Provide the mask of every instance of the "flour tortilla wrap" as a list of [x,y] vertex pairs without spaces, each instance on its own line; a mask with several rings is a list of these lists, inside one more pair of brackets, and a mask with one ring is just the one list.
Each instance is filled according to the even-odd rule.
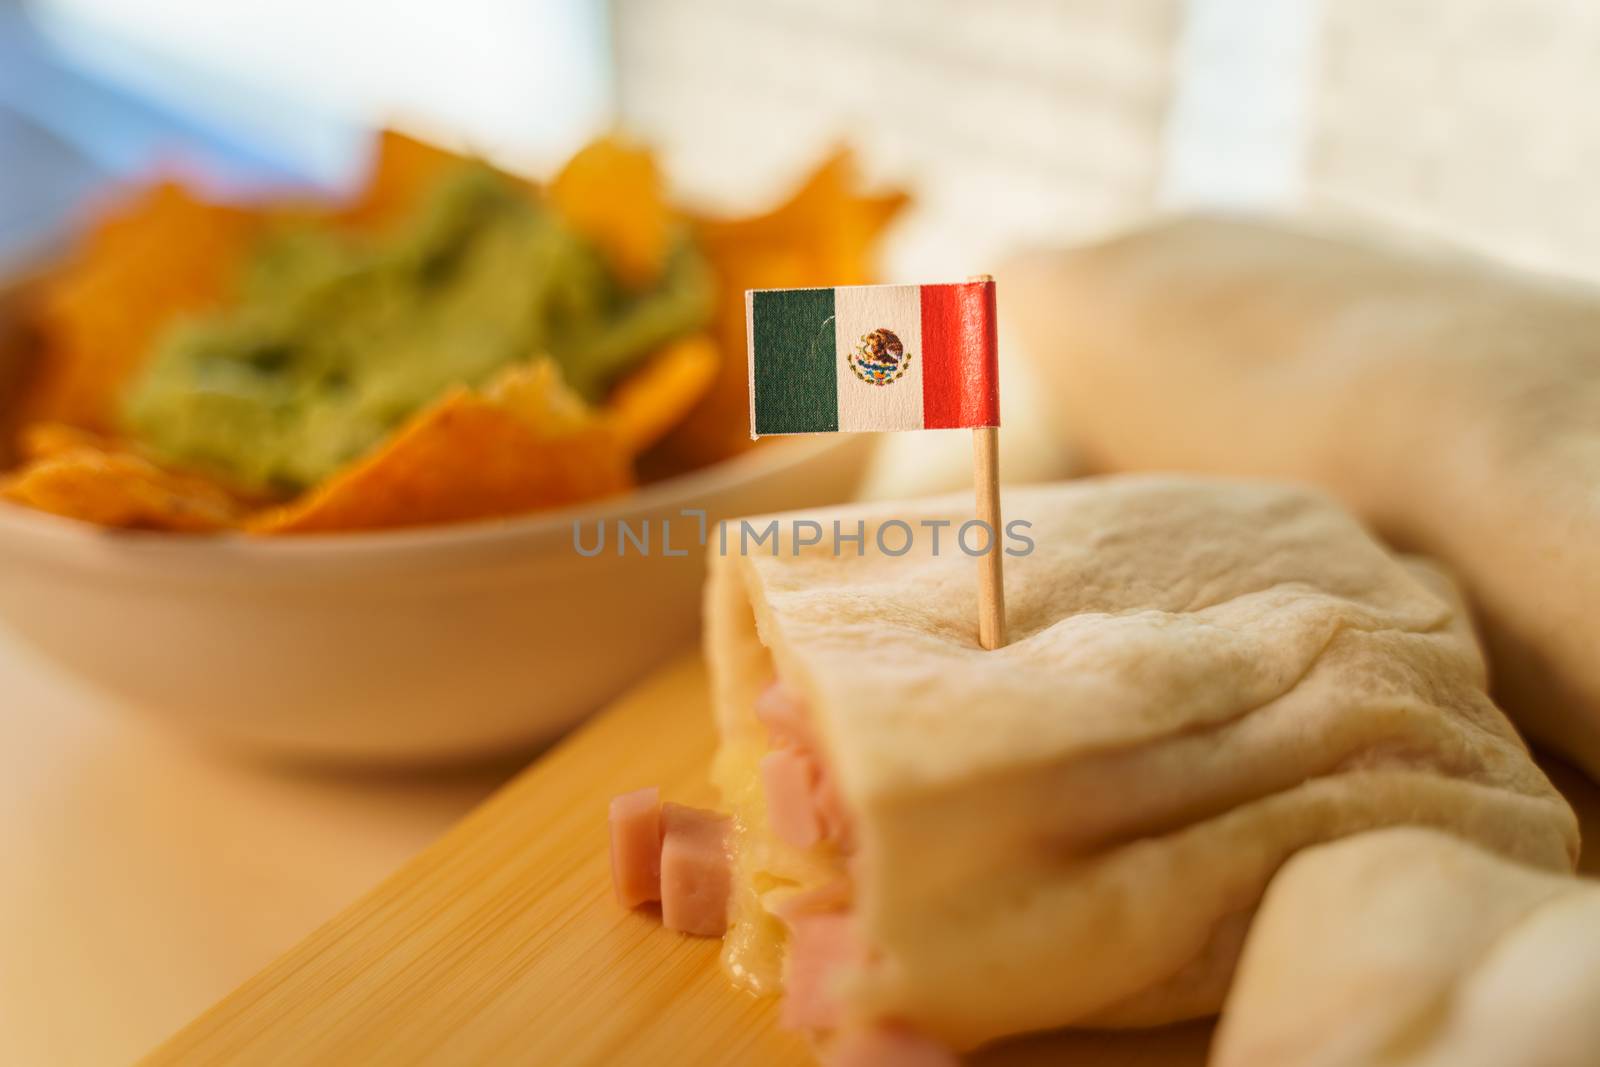
[[1033,257],[1001,273],[1012,336],[1033,361],[1061,426],[1097,470],[1182,470],[1305,480],[1329,489],[1400,547],[1437,557],[1460,577],[1483,623],[1496,696],[1529,735],[1560,750],[1600,780],[1600,294],[1442,253],[1420,254],[1244,221],[1192,219],[1163,225],[1076,252]]
[[[767,912],[779,895],[845,875],[853,882],[853,915],[870,960],[836,982],[850,1024],[893,1018],[961,1049],[1017,1032],[1068,1025],[1155,1025],[1212,1013],[1220,1006],[1246,926],[1272,873],[1299,848],[1371,828],[1406,822],[1448,830],[1531,865],[1565,871],[1577,854],[1576,820],[1485,692],[1484,663],[1448,580],[1433,566],[1394,558],[1333,502],[1315,492],[1260,483],[1129,476],[1007,491],[1007,519],[1029,521],[1034,551],[1005,560],[1010,645],[987,653],[976,642],[976,563],[955,547],[949,526],[936,556],[924,520],[970,518],[970,496],[809,515],[827,531],[820,544],[799,546],[792,515],[781,522],[782,540],[739,554],[736,530],[708,585],[707,639],[721,747],[714,776],[735,816],[735,900],[724,960],[739,982],[775,993],[785,927]],[[795,849],[773,839],[753,767],[769,743],[751,707],[774,674],[805,702],[854,831],[853,856]],[[896,518],[918,532],[907,554],[880,552],[875,530]],[[865,555],[848,542],[834,555],[833,523],[850,535],[864,521]],[[897,527],[884,540],[895,551],[906,538]]]
[[1591,1067],[1600,1056],[1600,883],[1537,871],[1488,854],[1455,838],[1406,827],[1364,834],[1301,853],[1273,880],[1247,942],[1214,1045],[1210,1067]]

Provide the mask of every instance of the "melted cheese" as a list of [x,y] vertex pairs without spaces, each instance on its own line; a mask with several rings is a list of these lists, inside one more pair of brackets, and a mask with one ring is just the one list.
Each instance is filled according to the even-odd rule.
[[845,873],[845,865],[830,845],[801,850],[778,839],[770,829],[758,764],[769,749],[758,729],[739,737],[725,738],[714,763],[712,777],[734,819],[734,883],[729,926],[722,953],[723,966],[735,985],[762,996],[775,996],[782,992],[782,968],[786,937],[785,926],[768,911],[767,903],[777,897],[818,888],[838,881]]

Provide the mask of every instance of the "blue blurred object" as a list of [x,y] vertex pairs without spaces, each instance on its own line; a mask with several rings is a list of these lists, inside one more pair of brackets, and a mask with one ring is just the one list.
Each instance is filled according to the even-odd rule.
[[326,176],[313,174],[304,162],[252,143],[84,71],[41,36],[15,2],[0,0],[0,270],[8,269],[56,241],[83,197],[108,179],[131,178],[174,165],[217,189],[326,188]]
[[10,273],[18,262],[31,257],[49,244],[77,201],[103,179],[103,173],[69,145],[0,104],[0,200],[0,273]]

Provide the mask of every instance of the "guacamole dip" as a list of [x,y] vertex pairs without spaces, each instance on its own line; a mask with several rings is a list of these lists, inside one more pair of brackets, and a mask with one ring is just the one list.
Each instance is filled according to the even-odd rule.
[[483,164],[466,164],[440,181],[425,204],[399,230],[366,241],[328,226],[291,226],[263,240],[243,270],[237,303],[223,314],[179,324],[165,334],[124,401],[124,422],[143,443],[173,461],[218,472],[244,487],[282,494],[303,490],[367,451],[409,416],[457,383],[480,385],[505,366],[548,354],[572,388],[587,399],[599,400],[618,377],[659,346],[702,325],[710,312],[711,290],[705,266],[686,237],[675,249],[662,278],[650,292],[629,292],[618,284],[595,248],[564,225],[557,212],[522,187]]

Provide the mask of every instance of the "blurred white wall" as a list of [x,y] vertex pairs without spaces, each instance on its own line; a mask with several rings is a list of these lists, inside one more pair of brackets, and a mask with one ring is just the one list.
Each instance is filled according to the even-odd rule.
[[619,101],[624,120],[659,140],[681,185],[732,204],[756,202],[811,164],[830,142],[845,138],[858,146],[871,173],[916,190],[918,214],[898,231],[887,265],[900,278],[926,278],[964,272],[1018,243],[1078,237],[1124,224],[1147,210],[1159,182],[1161,140],[1182,0],[770,0],[613,0]]
[[610,41],[604,0],[39,0],[28,0],[28,8],[58,45],[101,75],[299,160],[315,176],[334,177],[349,160],[349,141],[336,126],[395,125],[446,145],[476,151],[514,169],[538,173],[556,165],[609,119],[612,111]]
[[1159,207],[1170,209],[1212,206],[1291,208],[1303,200],[1307,143],[1312,133],[1308,119],[1319,25],[1320,0],[1186,0],[1175,61],[1173,92],[1165,124]]
[[899,277],[928,277],[960,271],[1018,243],[1082,239],[1159,209],[1213,205],[1297,210],[1390,223],[1438,235],[1540,269],[1600,278],[1600,0],[786,0],[613,0],[620,109],[626,120],[659,138],[684,185],[735,200],[768,192],[838,137],[864,145],[874,171],[916,187],[921,210],[890,250],[889,267]]
[[1310,120],[1313,130],[1306,162],[1306,203],[1313,210],[1396,222],[1449,238],[1529,266],[1600,280],[1600,4],[1592,0],[1324,0]]
[[960,273],[1016,244],[1080,239],[1130,222],[1153,209],[1211,204],[1280,207],[1383,220],[1442,235],[1535,267],[1600,278],[1600,106],[1600,0],[570,0],[24,0],[59,40],[114,76],[327,173],[348,162],[350,142],[335,125],[392,122],[527,171],[545,170],[615,113],[661,142],[681,187],[733,207],[762,201],[839,137],[858,142],[873,173],[915,187],[920,211],[896,236],[888,266],[899,277]]

